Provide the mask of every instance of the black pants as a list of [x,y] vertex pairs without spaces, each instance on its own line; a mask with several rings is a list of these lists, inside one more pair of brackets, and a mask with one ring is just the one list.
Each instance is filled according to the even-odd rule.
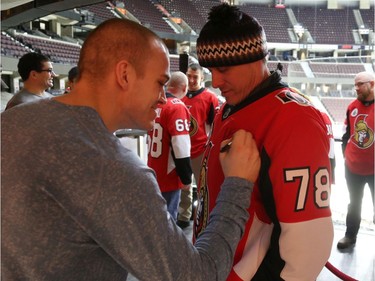
[[[373,207],[374,205],[374,175],[365,176],[354,174],[345,166],[345,175],[348,189],[350,198],[350,202],[348,206],[348,210],[346,220],[346,232],[345,236],[352,238],[356,238],[358,233],[361,221],[362,198],[363,198],[365,184],[367,183],[369,185],[372,197]],[[373,209],[375,210],[374,206]]]

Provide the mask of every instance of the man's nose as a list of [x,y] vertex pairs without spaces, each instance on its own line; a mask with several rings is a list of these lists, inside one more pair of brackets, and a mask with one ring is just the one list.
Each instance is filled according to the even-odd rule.
[[160,104],[166,104],[167,100],[166,95],[164,90],[160,92],[158,102]]

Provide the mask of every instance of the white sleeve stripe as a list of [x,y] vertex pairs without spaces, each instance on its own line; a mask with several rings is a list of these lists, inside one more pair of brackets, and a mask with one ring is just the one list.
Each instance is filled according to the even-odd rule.
[[174,154],[176,159],[185,158],[190,157],[190,148],[191,150],[190,136],[188,135],[178,135],[176,136],[172,136],[171,142]]
[[[333,238],[333,227],[331,217],[325,217],[304,222],[292,223],[280,223],[282,230],[279,241],[280,245],[280,253],[281,257],[285,262],[285,266],[280,275],[284,280],[297,281],[302,281],[315,280],[321,271],[330,256]],[[307,241],[311,241],[311,243],[307,243]]]

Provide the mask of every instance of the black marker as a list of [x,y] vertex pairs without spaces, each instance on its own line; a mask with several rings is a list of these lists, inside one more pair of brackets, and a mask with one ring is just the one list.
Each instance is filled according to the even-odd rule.
[[232,141],[229,142],[220,149],[220,153],[221,153],[225,152],[229,150],[232,143]]

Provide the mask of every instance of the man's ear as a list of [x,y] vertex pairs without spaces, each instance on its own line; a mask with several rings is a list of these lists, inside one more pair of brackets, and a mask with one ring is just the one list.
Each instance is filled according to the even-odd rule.
[[131,81],[131,77],[133,74],[133,69],[131,65],[125,60],[120,60],[116,65],[116,80],[119,86],[123,89],[127,89],[129,86],[129,82]]
[[31,78],[33,78],[33,80],[36,76],[37,77],[38,72],[35,70],[31,70],[29,74],[29,76],[27,80]]
[[182,89],[184,94],[186,94],[188,89],[188,85],[186,84],[185,84]]

